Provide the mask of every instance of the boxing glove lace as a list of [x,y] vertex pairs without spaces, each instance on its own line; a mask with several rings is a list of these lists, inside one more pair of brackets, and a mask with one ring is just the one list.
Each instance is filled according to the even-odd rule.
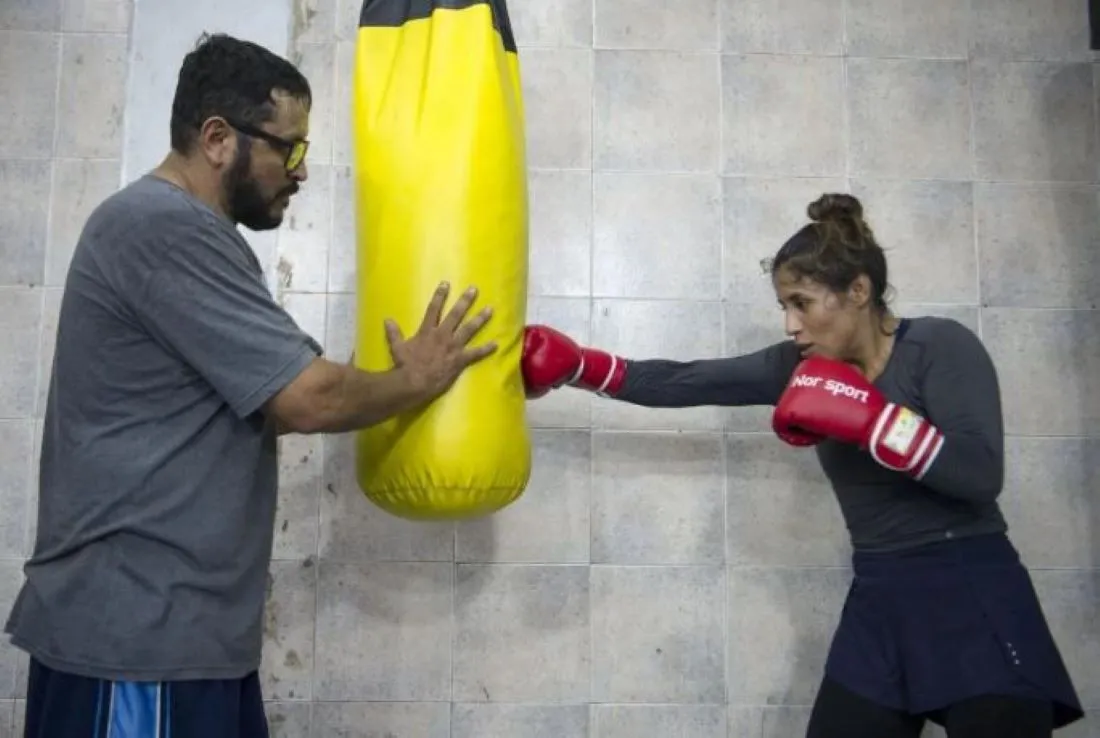
[[932,465],[944,443],[943,433],[922,416],[908,408],[889,401],[854,367],[844,362],[822,357],[810,357],[798,365],[773,414],[773,429],[779,437],[793,445],[808,445],[797,441],[814,435],[854,444],[868,451],[881,466],[921,479]]
[[589,348],[583,348],[563,333],[544,325],[532,325],[525,328],[524,342],[521,366],[527,398],[538,398],[566,384],[608,396],[615,396],[619,391],[625,378],[626,363],[623,359],[606,352]]

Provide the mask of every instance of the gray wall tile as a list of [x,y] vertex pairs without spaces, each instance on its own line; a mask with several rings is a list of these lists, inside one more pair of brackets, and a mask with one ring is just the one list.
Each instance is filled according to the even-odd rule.
[[593,178],[588,171],[533,170],[528,177],[530,230],[529,265],[529,290],[533,295],[587,297],[592,290]]
[[[59,39],[56,35],[11,32],[6,24],[0,24],[0,98],[6,102],[0,110],[0,129],[6,133],[0,139],[0,158],[49,158],[53,153],[53,149],[57,111],[57,92],[60,66]],[[46,13],[56,10],[57,0],[18,0],[14,9],[18,19],[26,20],[24,25],[35,26],[47,23]],[[5,2],[0,13],[12,13],[12,6]],[[33,6],[35,15],[29,14]]]
[[1005,59],[1071,59],[1088,57],[1089,24],[1087,4],[1070,0],[1048,0],[1039,8],[1027,0],[970,0],[971,52],[975,57]]
[[1095,182],[1097,174],[1095,100],[1091,65],[1049,62],[1023,62],[1001,63],[976,59],[971,64],[971,85],[973,94],[975,175],[980,180],[1019,180]]
[[988,308],[982,310],[981,321],[983,339],[999,373],[1006,431],[1010,434],[1041,435],[1079,435],[1094,436],[1100,434],[1100,353],[1091,347],[1100,346],[1100,311],[1060,311]]
[[456,573],[453,699],[459,702],[584,703],[589,699],[590,639],[589,572],[587,566],[544,566],[470,565],[459,565]]
[[548,706],[524,705],[460,704],[454,706],[451,738],[589,738],[589,709],[582,705]]
[[592,709],[592,727],[591,738],[666,738],[673,735],[679,738],[727,738],[726,709],[722,706],[595,705]]
[[726,589],[722,567],[592,567],[592,698],[593,702],[702,704],[719,702],[725,694],[724,661],[723,655]]
[[724,560],[725,533],[723,523],[725,496],[724,460],[721,437],[716,434],[677,434],[597,433],[593,440],[593,485],[591,522],[593,563],[624,564],[721,564]]
[[1063,308],[1100,308],[1100,282],[1094,275],[1100,274],[1100,207],[1095,187],[1090,185],[980,183],[975,185],[975,223],[978,236],[982,298],[985,305],[1002,307]]
[[343,738],[451,738],[450,725],[450,706],[446,703],[418,702],[319,702],[314,705],[311,736],[319,738],[327,736],[339,736]]
[[656,4],[642,0],[594,0],[595,44],[598,48],[713,50],[718,48],[718,30],[719,0],[682,0],[674,4]]
[[314,696],[319,701],[441,701],[451,699],[451,668],[453,585],[453,565],[446,563],[379,563],[355,565],[321,563],[318,582],[315,647]]
[[599,173],[594,176],[594,226],[592,252],[592,293],[601,297],[714,300],[720,299],[722,228],[721,184],[714,175],[623,174]]
[[852,58],[847,61],[847,87],[850,110],[850,170],[853,175],[921,179],[966,179],[971,176],[970,103],[967,62],[961,61],[897,60]]
[[312,697],[312,677],[314,669],[314,641],[317,568],[313,560],[273,562],[269,573],[267,599],[265,610],[263,658],[260,675],[264,697],[270,699],[307,700]]
[[268,721],[271,738],[310,738],[310,714],[312,707],[311,703],[305,701],[297,702],[273,702],[265,702],[265,710]]
[[916,4],[905,0],[848,0],[845,14],[848,53],[855,56],[888,57],[967,58],[968,0],[924,0]]
[[39,289],[15,288],[0,288],[0,418],[20,419],[33,417],[37,403],[37,387],[39,360],[38,346],[42,320],[44,293]]
[[0,188],[8,194],[0,205],[0,233],[4,234],[0,246],[0,287],[23,285],[29,286],[42,285],[44,280],[51,172],[50,162],[43,160],[0,160]]
[[1041,568],[1090,568],[1100,557],[1100,502],[1094,493],[1094,480],[1100,479],[1100,438],[1024,438],[1014,437],[1006,441],[1006,479],[1000,502],[1010,528],[1010,535],[1027,566]]
[[0,31],[54,31],[58,30],[61,15],[61,0],[6,0],[0,8]]
[[[58,101],[57,156],[119,159],[123,140],[124,99],[127,69],[127,38],[122,35],[95,35],[67,35],[62,42],[61,81]],[[96,95],[88,95],[89,90],[96,90]]]
[[844,62],[841,58],[756,55],[722,55],[722,172],[727,175],[806,177],[836,177],[846,174],[844,95]]
[[842,53],[844,26],[843,0],[788,0],[778,3],[767,0],[719,0],[722,12],[723,51],[729,53],[800,54],[826,55]]
[[517,42],[520,46],[591,47],[593,33],[593,9],[591,0],[548,0],[541,3],[509,3],[508,8]]
[[714,172],[718,162],[720,134],[718,119],[720,101],[718,92],[719,66],[716,55],[657,51],[599,51],[595,52],[593,119],[593,166],[600,169]]
[[[61,0],[60,22],[61,30],[65,32],[127,34],[130,29],[134,0]],[[40,3],[49,7],[50,2]]]
[[593,56],[591,51],[580,49],[555,50],[547,49],[525,49],[523,53],[522,82],[525,108],[527,160],[529,167],[582,169],[591,167],[593,131],[592,120]]

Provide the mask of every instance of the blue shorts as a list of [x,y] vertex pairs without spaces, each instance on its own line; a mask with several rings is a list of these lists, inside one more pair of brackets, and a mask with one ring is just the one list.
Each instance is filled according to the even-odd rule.
[[1079,699],[1053,638],[1028,573],[1006,534],[995,534],[944,541],[914,549],[887,553],[856,553],[853,558],[854,577],[827,660],[826,674],[852,691],[886,707],[939,720],[937,711],[972,696],[994,694],[1040,698],[1052,703],[1056,728],[1084,717]]
[[180,682],[115,682],[73,675],[53,670],[32,658],[29,666],[24,735],[28,738],[268,738],[268,729],[258,675],[253,673],[241,679]]

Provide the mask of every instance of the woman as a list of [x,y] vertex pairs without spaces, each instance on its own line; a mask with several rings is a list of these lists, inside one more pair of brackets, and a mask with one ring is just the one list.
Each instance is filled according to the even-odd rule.
[[549,327],[527,328],[522,368],[530,397],[567,384],[645,407],[774,405],[774,432],[792,446],[813,446],[834,489],[852,539],[854,579],[826,662],[825,673],[811,714],[808,738],[918,738],[927,719],[944,726],[950,738],[1042,738],[1083,716],[1078,697],[1049,630],[1029,576],[1010,540],[997,500],[1003,484],[1003,430],[997,372],[979,339],[960,323],[940,317],[897,318],[886,305],[887,263],[855,197],[828,193],[807,208],[811,221],[792,236],[768,265],[790,339],[740,357],[698,361],[627,360],[596,349],[582,348]]

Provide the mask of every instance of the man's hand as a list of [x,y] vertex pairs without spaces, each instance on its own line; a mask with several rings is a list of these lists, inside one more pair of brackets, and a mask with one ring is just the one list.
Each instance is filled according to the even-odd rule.
[[471,286],[458,300],[444,318],[441,314],[450,290],[448,283],[441,283],[428,305],[419,329],[407,340],[394,320],[387,320],[385,324],[386,333],[392,357],[397,368],[407,373],[410,382],[417,392],[427,397],[435,397],[446,391],[466,368],[494,353],[497,347],[494,341],[470,349],[469,343],[491,317],[491,308],[485,308],[469,320],[465,320],[477,295],[477,289]]
[[440,317],[450,288],[443,283],[430,301],[419,329],[411,338],[405,340],[394,320],[386,321],[385,327],[390,350],[396,369],[373,372],[356,369],[354,353],[346,365],[318,358],[266,405],[266,412],[276,420],[278,433],[340,433],[368,427],[431,401],[448,389],[466,368],[493,353],[497,346],[492,342],[471,349],[467,345],[489,319],[491,311],[487,307],[470,320],[465,320],[477,293],[472,287],[457,302],[444,319]]

